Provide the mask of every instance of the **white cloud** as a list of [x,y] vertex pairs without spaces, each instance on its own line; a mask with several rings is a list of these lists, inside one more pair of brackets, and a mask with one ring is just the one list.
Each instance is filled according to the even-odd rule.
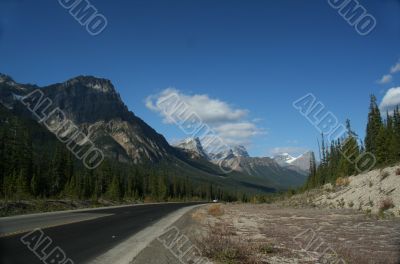
[[205,94],[197,94],[191,95],[185,94],[174,88],[168,88],[157,94],[146,98],[145,103],[147,108],[158,113],[163,117],[163,121],[167,123],[172,123],[171,113],[176,116],[182,112],[182,117],[187,113],[195,113],[202,122],[209,127],[228,144],[232,145],[237,144],[248,145],[254,136],[264,133],[262,129],[257,127],[254,121],[248,119],[249,110],[237,108],[228,103],[215,98],[211,98]]
[[398,62],[390,68],[390,73],[383,75],[380,80],[376,81],[380,84],[385,84],[390,83],[393,79],[393,75],[399,72],[400,72],[400,61]]
[[257,135],[264,134],[264,131],[260,129],[254,124],[248,121],[233,123],[227,123],[217,126],[214,128],[218,135],[224,139],[229,144],[239,144],[248,145],[251,138]]
[[287,140],[287,143],[290,144],[294,144],[295,145],[299,143],[300,142],[296,139],[292,139],[294,140]]
[[397,64],[391,67],[390,73],[394,74],[398,72],[400,72],[400,62],[397,63]]
[[377,82],[380,84],[384,84],[389,83],[391,82],[393,78],[391,74],[389,74],[382,76],[382,78]]
[[[163,101],[172,96],[176,95],[189,106],[192,111],[198,114],[203,121],[208,124],[213,123],[211,124],[221,123],[229,121],[236,121],[241,119],[245,117],[248,113],[248,111],[243,109],[235,109],[225,102],[221,101],[217,99],[212,99],[207,95],[186,95],[182,93],[176,89],[172,88],[164,89],[160,94],[149,96],[146,100],[146,106],[150,109],[157,112],[161,111],[160,107],[160,103],[162,104]],[[168,107],[176,107],[172,105]]]
[[400,87],[395,87],[397,88],[392,88],[387,91],[380,104],[380,110],[384,112],[393,110],[397,105],[400,105]]

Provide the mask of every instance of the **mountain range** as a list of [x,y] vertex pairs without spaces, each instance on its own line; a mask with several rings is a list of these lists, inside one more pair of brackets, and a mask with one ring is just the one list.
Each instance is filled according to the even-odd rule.
[[[150,164],[174,167],[183,177],[189,177],[196,182],[208,182],[231,189],[240,189],[253,192],[271,192],[301,185],[306,181],[307,153],[300,157],[283,162],[282,157],[271,158],[267,157],[250,157],[244,146],[234,146],[219,153],[207,153],[203,148],[201,142],[198,138],[191,138],[183,140],[173,145],[169,144],[165,138],[127,108],[110,80],[89,76],[79,76],[63,82],[43,87],[30,84],[21,84],[16,82],[9,76],[0,73],[0,100],[7,111],[22,118],[28,117],[34,119],[30,113],[19,101],[22,97],[37,89],[43,92],[45,96],[51,100],[53,106],[61,109],[68,119],[78,126],[80,130],[87,134],[95,145],[103,151],[106,157],[118,162],[140,165],[141,164]],[[221,171],[216,161],[222,159],[238,164],[231,173],[225,174]]]
[[[199,138],[196,137],[192,138],[188,138],[173,145],[174,146],[185,151],[194,158],[201,159],[201,158],[206,159],[218,165],[222,160],[224,164],[232,164],[232,170],[260,178],[264,178],[269,180],[274,187],[283,188],[290,186],[298,186],[302,184],[308,175],[308,172],[310,164],[311,152],[307,152],[295,158],[286,153],[272,157],[250,157],[245,147],[240,145],[228,148],[218,153],[207,153],[204,149]],[[294,172],[298,174],[296,177],[292,177]]]

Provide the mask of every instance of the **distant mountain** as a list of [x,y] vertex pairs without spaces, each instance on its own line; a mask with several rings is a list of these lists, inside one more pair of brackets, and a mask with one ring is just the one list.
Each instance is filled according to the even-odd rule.
[[287,153],[283,153],[275,156],[273,158],[280,166],[289,168],[297,171],[303,174],[308,174],[309,169],[310,165],[310,161],[312,153],[311,151],[308,151],[297,157],[293,157]]
[[181,149],[188,152],[191,156],[193,158],[203,158],[208,160],[209,158],[208,154],[205,152],[199,138],[195,137],[196,138],[188,138],[173,144],[173,146]]
[[248,153],[246,148],[245,147],[241,145],[237,145],[232,148],[232,153],[234,156],[241,157],[250,157]]
[[241,145],[237,145],[235,146],[229,147],[217,153],[208,153],[208,155],[212,160],[216,160],[229,159],[237,157],[249,157],[249,155],[245,147]]
[[283,153],[275,156],[273,158],[278,164],[282,166],[286,166],[295,160],[296,158],[287,153]]
[[[243,146],[235,146],[216,154],[208,154],[214,162],[218,164],[222,159],[224,165],[230,166],[234,170],[248,175],[267,180],[273,186],[278,189],[286,189],[290,187],[297,187],[302,185],[306,180],[308,175],[296,165],[302,166],[301,162],[305,162],[304,159],[299,157],[298,161],[288,154],[280,156],[277,160],[267,157],[250,157],[245,147]],[[289,165],[292,161],[295,165]]]
[[294,188],[303,185],[306,180],[308,176],[295,169],[289,167],[281,166],[275,161],[268,157],[243,157],[239,158],[239,162],[238,170],[249,175],[265,179],[267,179],[275,188],[280,189]]
[[297,167],[302,170],[307,172],[308,173],[310,166],[310,162],[312,154],[312,153],[313,152],[309,151],[305,153],[304,153],[296,158],[292,161],[291,160],[290,164]]

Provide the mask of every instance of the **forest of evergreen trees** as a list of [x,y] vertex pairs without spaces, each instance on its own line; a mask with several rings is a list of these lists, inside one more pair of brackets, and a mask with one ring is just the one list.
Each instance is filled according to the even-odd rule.
[[137,165],[121,163],[114,160],[105,159],[100,166],[93,170],[86,169],[52,134],[33,121],[29,121],[15,115],[10,114],[7,109],[1,106],[0,113],[0,198],[6,201],[14,200],[41,199],[52,198],[56,199],[63,198],[82,200],[90,199],[95,200],[102,199],[116,201],[145,201],[200,200],[211,200],[216,198],[221,200],[232,201],[237,199],[237,195],[212,184],[193,182],[187,177],[181,175],[166,165]]
[[375,158],[375,162],[373,168],[387,166],[400,161],[400,116],[399,107],[396,107],[393,111],[385,113],[385,118],[382,117],[380,110],[377,104],[377,100],[375,96],[371,94],[367,126],[366,127],[366,134],[364,142],[358,140],[358,135],[352,130],[349,119],[346,122],[347,133],[344,137],[332,142],[326,143],[322,134],[321,155],[321,159],[319,164],[317,164],[315,156],[312,157],[310,164],[310,175],[304,187],[306,189],[314,188],[322,185],[326,183],[334,183],[340,177],[345,177],[357,174],[363,171],[361,166],[359,166],[357,158],[366,153],[371,153]]

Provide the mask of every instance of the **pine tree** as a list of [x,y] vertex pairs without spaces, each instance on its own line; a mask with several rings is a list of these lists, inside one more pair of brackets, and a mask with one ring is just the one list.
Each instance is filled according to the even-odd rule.
[[62,146],[58,145],[57,145],[52,163],[51,174],[51,179],[50,194],[53,196],[57,196],[64,188],[67,181],[66,155],[65,151]]
[[367,129],[366,130],[365,145],[366,151],[371,153],[374,154],[377,152],[378,144],[377,139],[378,141],[378,135],[380,131],[383,124],[382,125],[382,120],[379,108],[377,104],[376,96],[372,95],[371,94],[370,101],[370,107],[368,117]]
[[109,187],[108,192],[108,197],[112,200],[119,201],[121,198],[120,186],[119,177],[115,176],[114,176],[112,181]]
[[378,134],[376,139],[377,145],[375,153],[374,153],[376,157],[377,163],[378,165],[382,165],[387,164],[389,155],[387,143],[387,132],[385,127],[383,126],[381,126]]
[[159,191],[159,198],[161,201],[165,201],[167,199],[168,195],[168,191],[167,187],[168,183],[167,178],[164,174],[163,176],[159,177],[159,181],[158,185]]
[[346,122],[347,135],[343,142],[341,149],[341,156],[338,167],[339,171],[339,176],[343,177],[352,175],[356,173],[355,163],[360,154],[360,150],[357,141],[357,136],[354,131],[352,131],[350,123],[350,120],[347,119]]
[[315,156],[313,152],[311,153],[310,162],[309,175],[308,179],[306,183],[306,189],[314,188],[314,187],[318,186],[319,182],[317,172]]
[[389,157],[388,158],[390,163],[394,163],[400,160],[400,118],[398,110],[398,106],[393,111],[393,116],[388,115],[387,122],[387,138],[387,143],[388,153]]
[[31,192],[35,198],[36,197],[39,196],[40,192],[40,180],[38,176],[34,173],[30,183],[30,186]]

